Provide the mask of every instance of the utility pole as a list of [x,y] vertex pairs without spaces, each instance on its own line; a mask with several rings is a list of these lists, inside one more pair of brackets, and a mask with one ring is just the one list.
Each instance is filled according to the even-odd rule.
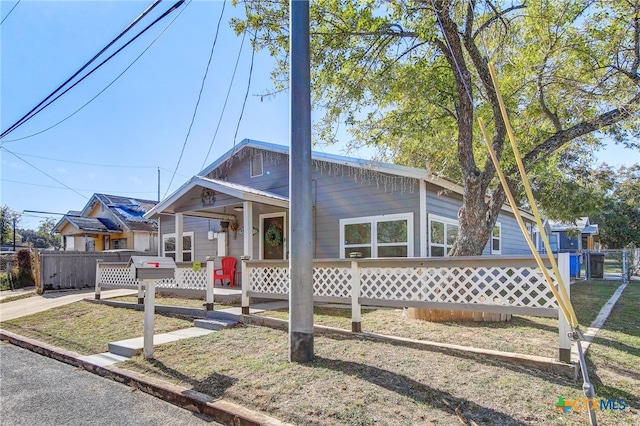
[[313,254],[311,168],[311,123],[309,6],[309,0],[290,0],[290,109],[291,125],[290,174],[289,178],[290,196],[290,218],[289,265],[290,269],[289,302],[289,361],[298,363],[311,362],[314,358],[313,313]]

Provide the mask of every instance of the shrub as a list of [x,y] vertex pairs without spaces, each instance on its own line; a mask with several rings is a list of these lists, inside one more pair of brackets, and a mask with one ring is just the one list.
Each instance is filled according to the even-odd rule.
[[17,252],[18,264],[17,287],[25,287],[35,285],[35,280],[33,270],[32,254],[30,250],[23,249]]

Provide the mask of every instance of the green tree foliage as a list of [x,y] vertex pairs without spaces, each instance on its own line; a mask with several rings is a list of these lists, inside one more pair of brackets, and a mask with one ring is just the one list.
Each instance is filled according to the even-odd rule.
[[13,242],[14,238],[14,220],[16,228],[19,225],[21,216],[19,212],[12,210],[9,206],[5,205],[0,207],[0,216],[1,220],[0,229],[1,241],[3,245],[8,244]]
[[[617,172],[617,176],[612,179],[613,183],[610,191],[604,199],[604,204],[597,214],[593,216],[592,222],[599,224],[601,243],[610,248],[622,248],[632,244],[636,246],[640,246],[640,164],[627,168],[623,167]],[[611,170],[612,175],[616,174]]]
[[[314,109],[319,119],[315,124],[316,141],[335,143],[337,127],[344,122],[352,138],[351,147],[363,145],[377,148],[380,159],[417,167],[458,180],[465,187],[463,206],[459,213],[460,227],[453,253],[459,255],[480,255],[505,200],[504,190],[496,186],[495,171],[479,134],[476,118],[483,117],[489,126],[491,141],[515,193],[521,190],[510,149],[505,149],[506,130],[488,69],[488,60],[496,64],[500,85],[525,165],[541,193],[562,186],[565,192],[578,182],[566,173],[554,173],[557,168],[600,147],[600,135],[606,135],[633,148],[638,148],[640,88],[640,2],[636,0],[545,0],[514,2],[431,0],[318,0],[311,2],[312,82]],[[268,49],[277,62],[272,72],[276,93],[288,87],[288,0],[235,2],[246,7],[247,19],[231,21],[237,32],[249,31],[255,34],[254,48]],[[562,206],[561,196],[548,196],[546,202]]]

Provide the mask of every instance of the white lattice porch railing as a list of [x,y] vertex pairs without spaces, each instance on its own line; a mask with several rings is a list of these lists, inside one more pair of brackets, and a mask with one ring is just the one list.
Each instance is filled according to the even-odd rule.
[[[359,302],[366,305],[381,305],[425,307],[448,309],[474,310],[473,305],[482,305],[483,310],[489,308],[497,312],[515,313],[512,308],[519,308],[517,312],[543,316],[557,316],[557,303],[547,285],[543,275],[532,257],[482,257],[332,260],[314,261],[313,270],[314,297],[318,300],[327,299],[351,299],[353,277],[358,276]],[[248,260],[243,263],[248,273],[248,296],[282,298],[288,295],[289,270],[288,261],[254,261]]]
[[[206,290],[207,278],[206,267],[202,267],[199,271],[193,270],[191,263],[178,263],[174,279],[164,279],[156,282],[156,288],[174,288],[200,290]],[[127,263],[98,262],[96,281],[103,287],[138,287],[138,281],[132,278]]]
[[[527,315],[559,318],[559,337],[560,359],[568,362],[570,358],[570,342],[567,336],[569,325],[559,312],[557,303],[544,278],[542,271],[532,257],[494,256],[474,257],[379,259],[348,259],[313,261],[313,287],[314,301],[334,301],[346,303],[351,302],[352,310],[352,331],[360,331],[361,305],[378,306],[405,307]],[[243,264],[243,294],[242,299],[243,313],[249,313],[250,297],[287,299],[289,291],[289,261],[255,261],[244,259]],[[569,255],[561,254],[558,261],[566,291],[569,293]],[[545,257],[543,261],[553,280],[553,285],[557,288],[558,282],[550,268],[549,259]]]

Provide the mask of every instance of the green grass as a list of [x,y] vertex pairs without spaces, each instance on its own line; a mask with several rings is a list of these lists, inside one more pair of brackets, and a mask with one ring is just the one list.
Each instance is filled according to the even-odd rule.
[[[250,408],[266,412],[287,422],[304,425],[374,425],[461,424],[461,417],[470,424],[588,425],[587,413],[575,411],[564,414],[553,407],[561,395],[566,400],[583,399],[582,382],[569,380],[544,372],[470,356],[456,356],[426,351],[410,345],[382,343],[332,335],[315,335],[314,340],[315,361],[307,364],[288,363],[288,332],[252,326],[227,330],[196,339],[190,339],[159,347],[154,353],[155,359],[151,361],[136,357],[121,366],[191,388],[217,398],[225,398]],[[598,398],[625,398],[629,407],[623,412],[604,411],[597,414],[600,425],[640,424],[640,376],[637,367],[640,363],[640,305],[640,285],[627,288],[615,310],[588,353],[589,366]],[[591,301],[596,306],[588,314],[592,318],[611,292],[608,283],[598,283],[581,290],[579,299],[587,299],[590,292],[596,295]],[[345,310],[325,310],[319,317],[342,322]],[[492,323],[481,323],[472,331],[479,335],[491,328]],[[460,330],[449,326],[452,341]]]
[[[513,315],[510,322],[449,322],[439,323],[407,318],[402,309],[362,310],[362,331],[421,340],[425,340],[487,349],[557,358],[558,354],[558,323],[557,319]],[[621,283],[599,280],[577,283],[571,286],[571,299],[581,328],[586,330],[597,316],[601,307],[611,296]],[[351,309],[320,306],[315,306],[314,311],[314,324],[351,330]],[[288,307],[279,310],[263,312],[259,315],[288,320]]]
[[[205,301],[201,299],[193,299],[168,296],[160,296],[156,295],[155,300],[155,305],[161,305],[185,307],[196,308],[204,308]],[[217,302],[213,305],[216,310],[220,309],[224,309],[241,306],[239,301],[231,301],[229,302]],[[110,298],[107,300],[122,302],[137,303],[139,299],[135,296],[121,296],[114,298]]]
[[5,303],[31,297],[35,295],[35,291],[31,292],[29,292],[13,295],[8,296],[1,299],[0,298],[0,303]]
[[[56,346],[62,347],[84,355],[88,355],[107,351],[107,346],[110,342],[143,336],[143,312],[114,308],[82,301],[28,316],[1,322],[0,326],[6,330]],[[155,314],[154,331],[160,333],[172,331],[192,326],[192,320]]]
[[[154,359],[146,360],[140,356],[118,366],[159,378],[272,415],[290,423],[304,425],[370,425],[461,424],[461,416],[469,424],[588,425],[585,412],[561,413],[553,406],[561,395],[566,400],[582,398],[581,381],[573,381],[548,373],[478,357],[426,351],[412,345],[384,343],[337,335],[315,335],[314,340],[314,362],[304,364],[289,363],[288,332],[249,325],[154,347]],[[590,347],[587,358],[597,397],[626,399],[629,406],[624,412],[598,412],[599,425],[640,424],[640,293],[640,284],[633,283],[628,286],[603,329]],[[142,313],[84,302],[80,302],[43,313],[5,322],[1,326],[17,333],[85,354],[104,351],[107,342],[142,335]],[[415,334],[433,340],[434,335],[451,343],[499,340],[499,346],[518,345],[510,340],[525,340],[540,352],[546,344],[554,354],[558,335],[553,320],[517,317],[509,323],[460,323],[436,324],[404,318],[399,310],[364,311],[363,328],[367,331],[378,329],[398,333]],[[575,284],[570,290],[580,323],[588,326],[619,283],[599,282]],[[350,328],[349,309],[322,308],[315,319],[328,325]],[[184,327],[189,321],[156,315],[156,332]]]

